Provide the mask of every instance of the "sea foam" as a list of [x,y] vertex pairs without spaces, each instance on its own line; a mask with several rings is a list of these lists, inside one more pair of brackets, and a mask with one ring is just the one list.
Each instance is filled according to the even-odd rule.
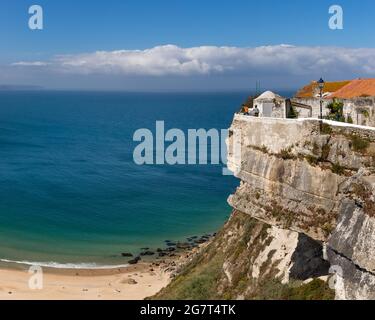
[[24,261],[20,261],[4,259],[0,259],[0,262],[13,264],[17,264],[29,266],[38,266],[47,268],[60,269],[73,269],[88,270],[109,269],[113,269],[124,268],[129,266],[128,264],[114,265],[102,265],[94,263],[69,263],[47,262],[38,262]]

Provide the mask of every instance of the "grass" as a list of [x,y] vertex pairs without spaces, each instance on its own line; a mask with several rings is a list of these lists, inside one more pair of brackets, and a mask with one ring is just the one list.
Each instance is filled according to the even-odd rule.
[[258,291],[252,298],[256,300],[294,300],[298,301],[317,300],[334,300],[335,296],[334,290],[330,289],[327,283],[319,279],[315,279],[307,284],[302,284],[302,285],[298,282],[293,282],[289,284],[281,284],[280,281],[274,279],[272,280],[268,280],[262,283]]
[[369,146],[370,144],[371,143],[367,140],[358,136],[359,135],[351,135],[350,138],[352,145],[352,149],[357,152],[365,152]]
[[327,222],[322,226],[322,229],[326,237],[328,237],[333,231],[335,227],[331,224],[331,223]]
[[315,166],[319,164],[319,158],[316,157],[311,155],[307,155],[306,158],[306,159],[310,165]]
[[291,148],[287,149],[282,149],[279,154],[280,157],[284,160],[288,160],[295,159],[295,157],[292,153],[291,150]]
[[223,259],[219,252],[214,258],[209,261],[205,261],[204,263],[198,259],[187,267],[187,270],[180,275],[176,277],[170,285],[156,296],[157,299],[178,300],[198,300],[215,299],[219,298],[217,295],[217,284],[222,274]]
[[345,168],[339,164],[338,163],[334,163],[336,164],[333,164],[331,169],[333,173],[340,175],[344,175],[345,173]]
[[324,134],[330,135],[332,132],[333,131],[330,125],[325,123],[322,123],[321,126],[321,133]]
[[249,146],[255,150],[259,151],[265,154],[267,154],[269,152],[268,148],[264,145],[260,146],[262,147],[256,146]]
[[[285,300],[330,300],[335,296],[326,283],[320,280],[315,280],[308,284],[304,284],[299,281],[292,281],[288,284],[282,284],[276,276],[279,271],[277,267],[279,262],[274,260],[275,250],[269,251],[266,262],[262,264],[259,278],[253,278],[252,273],[254,260],[258,257],[273,240],[268,231],[270,226],[262,223],[242,213],[236,213],[229,221],[210,244],[199,253],[168,286],[149,299],[164,300],[227,300],[242,297],[246,299]],[[228,242],[228,235],[229,231],[233,233]],[[227,277],[229,271],[231,281]]]
[[307,284],[301,286],[289,288],[286,292],[285,296],[287,300],[334,300],[335,296],[334,290],[330,289],[327,283],[319,279],[315,279]]

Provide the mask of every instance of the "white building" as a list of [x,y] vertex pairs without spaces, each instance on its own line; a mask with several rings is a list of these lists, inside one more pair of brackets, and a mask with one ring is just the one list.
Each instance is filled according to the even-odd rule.
[[254,100],[254,108],[256,105],[259,110],[259,117],[263,117],[286,118],[286,99],[270,91],[266,91]]

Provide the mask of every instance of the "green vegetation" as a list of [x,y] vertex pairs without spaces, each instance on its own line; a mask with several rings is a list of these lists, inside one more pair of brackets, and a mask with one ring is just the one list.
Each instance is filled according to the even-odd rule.
[[[247,275],[247,270],[252,267],[250,256],[258,254],[267,244],[267,240],[268,234],[267,230],[269,226],[259,222],[244,214],[240,213],[236,213],[218,234],[211,244],[207,247],[194,258],[172,282],[172,283],[151,299],[163,299],[167,300],[174,299],[180,300],[223,299],[234,299],[238,294],[243,293],[250,284]],[[232,280],[229,284],[223,269],[224,262],[235,265],[235,269],[231,270]],[[228,241],[227,234],[229,231],[234,233],[236,238],[235,241]],[[255,239],[253,244],[249,249],[248,244],[254,236]]]
[[282,149],[279,154],[280,157],[284,160],[288,160],[295,159],[295,157],[292,153],[292,149],[290,148],[286,149]]
[[348,115],[347,119],[347,123],[352,124],[353,124],[353,117],[352,119],[351,115]]
[[338,101],[334,101],[328,105],[327,108],[328,108],[330,112],[329,113],[326,117],[326,119],[331,120],[342,122],[345,122],[345,118],[343,114],[343,103]]
[[334,300],[335,296],[334,290],[330,289],[327,283],[319,279],[315,279],[307,284],[298,287],[290,288],[287,293],[287,299],[290,300]]
[[[271,250],[268,254],[267,259],[260,267],[260,278],[251,277],[255,258],[274,240],[269,231],[270,226],[260,222],[240,212],[236,212],[211,243],[205,248],[186,265],[183,270],[170,284],[151,299],[166,300],[227,300],[241,298],[252,300],[262,299],[269,300],[273,299],[282,300],[329,300],[334,298],[334,293],[323,280],[315,280],[307,284],[297,281],[292,281],[288,284],[282,284],[276,276],[279,272],[277,266],[279,261],[274,261],[275,250]],[[233,234],[228,238],[229,233]],[[228,276],[230,274],[230,282]]]
[[332,134],[332,130],[333,131],[330,125],[326,124],[327,123],[322,123],[321,128],[321,132],[322,134],[326,134],[328,135]]
[[345,168],[338,163],[336,163],[332,165],[332,172],[339,175],[344,175],[345,173]]
[[217,284],[221,276],[223,261],[222,257],[219,255],[212,260],[201,263],[200,259],[196,259],[196,261],[189,266],[185,272],[175,278],[167,290],[163,290],[158,294],[157,299],[180,300],[197,300],[216,299],[220,298],[217,291]]
[[365,118],[369,118],[370,114],[369,116],[369,113],[367,109],[364,109],[360,110],[360,111]]
[[296,109],[294,108],[296,107],[291,106],[291,108],[290,108],[288,113],[287,118],[294,119],[298,118],[298,113]]
[[365,152],[369,146],[370,144],[371,143],[367,140],[358,136],[359,135],[352,135],[348,138],[350,138],[352,145],[353,150],[357,152]]
[[328,236],[331,235],[335,228],[335,227],[332,223],[326,222],[322,227],[322,229],[326,237],[330,237]]
[[335,296],[334,290],[330,289],[327,283],[319,279],[315,279],[307,284],[301,284],[297,282],[286,285],[282,284],[276,280],[270,280],[266,281],[261,285],[258,294],[252,298],[259,300],[334,300]]
[[319,158],[312,155],[308,155],[305,157],[308,162],[310,165],[315,166],[319,164]]
[[263,153],[268,154],[269,150],[268,149],[265,145],[260,146],[262,147],[252,145],[250,146],[248,146],[255,150],[259,151]]

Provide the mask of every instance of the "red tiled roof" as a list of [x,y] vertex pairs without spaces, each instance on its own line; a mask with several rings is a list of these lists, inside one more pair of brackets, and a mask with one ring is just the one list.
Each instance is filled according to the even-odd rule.
[[359,97],[371,96],[375,96],[375,79],[357,79],[359,80],[354,80],[331,95],[327,98],[334,98],[349,99]]
[[[302,88],[296,93],[295,97],[298,98],[310,98],[314,97],[314,92],[319,89],[317,88],[319,84],[315,81],[314,81]],[[338,91],[338,90],[342,88],[351,82],[352,81],[337,81],[335,82],[326,82],[323,91],[323,93],[329,92],[329,93]]]

